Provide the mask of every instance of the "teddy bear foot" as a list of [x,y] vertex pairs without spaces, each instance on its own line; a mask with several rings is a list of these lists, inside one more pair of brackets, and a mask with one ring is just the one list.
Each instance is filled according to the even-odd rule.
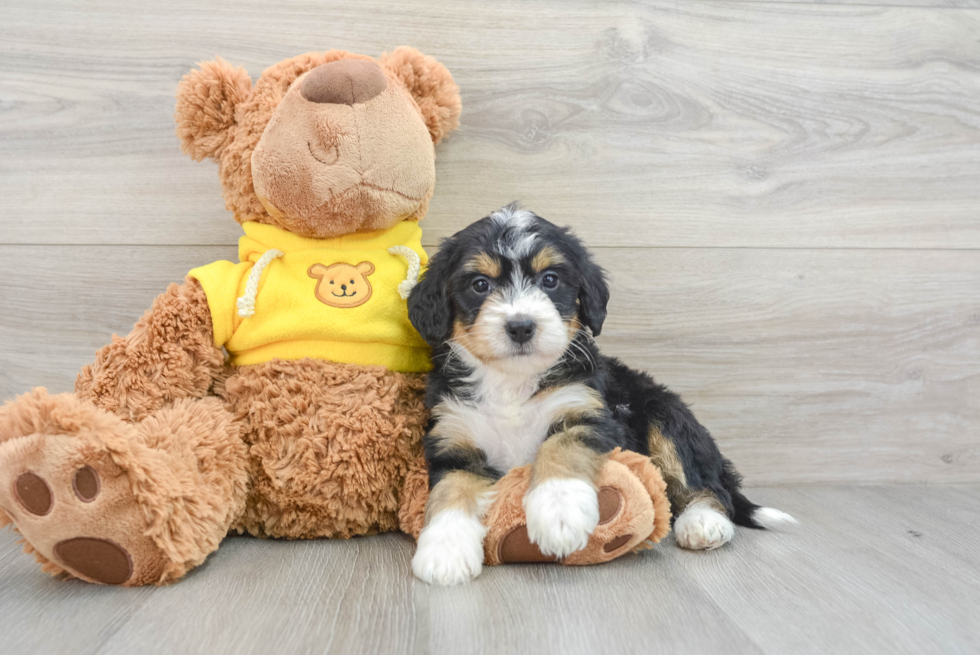
[[[560,560],[563,565],[581,565],[607,562],[629,552],[651,547],[669,532],[670,513],[665,484],[657,468],[644,456],[616,449],[602,469],[597,482],[600,519],[585,547]],[[529,538],[522,502],[530,482],[530,466],[511,471],[496,484],[498,494],[485,519],[488,530],[484,543],[485,560],[488,565],[528,562],[557,562],[557,558],[544,555]]]
[[151,539],[144,535],[147,527],[134,497],[125,471],[113,462],[108,451],[91,439],[68,436],[40,434],[16,438],[0,445],[0,507],[11,519],[26,541],[25,551],[32,552],[47,571],[53,574],[65,573],[89,582],[129,586],[151,583],[160,579],[168,560]]
[[179,400],[134,425],[72,394],[50,395],[40,387],[0,408],[0,526],[12,522],[25,539],[25,551],[32,553],[50,574],[66,574],[89,582],[129,586],[167,583],[180,577],[212,553],[245,507],[247,450],[230,415],[216,398]]

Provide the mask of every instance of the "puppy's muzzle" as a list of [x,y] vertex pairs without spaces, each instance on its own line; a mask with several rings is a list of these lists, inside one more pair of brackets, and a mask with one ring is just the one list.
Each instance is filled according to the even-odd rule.
[[505,330],[510,339],[517,344],[522,345],[526,343],[532,339],[536,331],[536,325],[534,321],[526,318],[520,318],[514,320],[508,321],[505,326]]

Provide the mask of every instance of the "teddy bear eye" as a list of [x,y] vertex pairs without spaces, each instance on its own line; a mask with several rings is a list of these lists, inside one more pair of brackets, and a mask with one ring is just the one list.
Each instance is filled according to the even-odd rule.
[[333,285],[335,283],[333,282],[335,281],[331,280],[330,279],[329,284]]
[[353,279],[351,279],[350,282],[350,284],[354,284],[355,283]]

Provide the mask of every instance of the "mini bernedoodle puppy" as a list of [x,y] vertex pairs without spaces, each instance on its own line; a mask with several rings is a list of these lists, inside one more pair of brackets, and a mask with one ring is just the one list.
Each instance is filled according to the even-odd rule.
[[715,549],[733,538],[733,523],[758,529],[794,520],[782,511],[756,506],[740,493],[740,476],[680,398],[645,374],[600,354],[593,339],[602,328],[609,294],[603,273],[574,234],[512,204],[475,223],[445,241],[409,298],[410,321],[433,348],[434,370],[430,373],[426,397],[431,417],[424,443],[431,488],[425,523],[412,564],[414,573],[425,582],[449,585],[472,579],[482,571],[484,528],[480,519],[492,499],[491,485],[513,467],[533,463],[531,486],[523,501],[529,537],[543,553],[561,558],[584,547],[600,519],[597,492],[593,480],[609,451],[619,447],[648,455],[663,473],[675,518],[674,528],[677,545],[691,549]]

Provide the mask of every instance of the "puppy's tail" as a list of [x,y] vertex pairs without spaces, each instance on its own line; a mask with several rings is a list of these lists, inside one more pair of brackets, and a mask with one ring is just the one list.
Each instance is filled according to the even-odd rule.
[[759,506],[748,500],[740,491],[736,490],[731,493],[734,509],[733,522],[738,525],[756,529],[778,529],[785,526],[799,523],[793,516],[774,508]]
[[777,509],[758,506],[747,499],[741,491],[742,478],[730,460],[724,459],[721,480],[722,484],[730,493],[734,509],[733,522],[738,525],[756,529],[778,529],[798,522],[794,517]]

